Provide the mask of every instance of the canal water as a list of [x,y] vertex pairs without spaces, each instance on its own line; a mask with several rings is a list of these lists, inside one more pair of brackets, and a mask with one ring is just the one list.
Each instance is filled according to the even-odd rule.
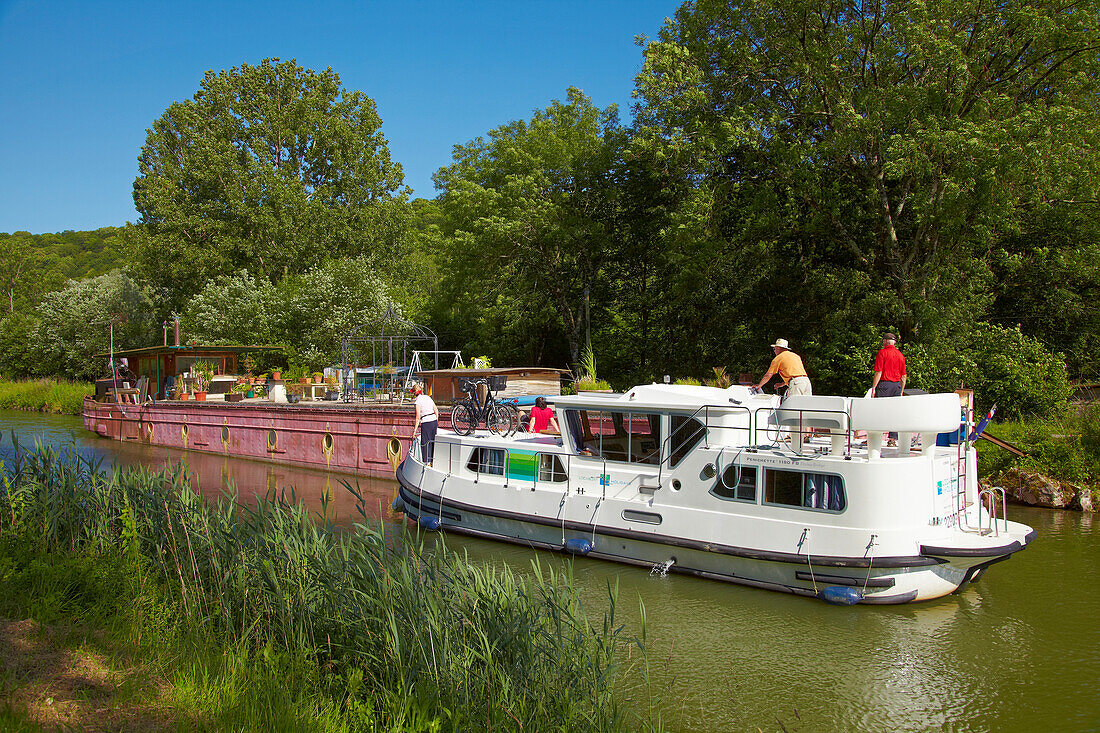
[[[637,666],[626,673],[633,706],[658,709],[668,730],[745,731],[1100,731],[1100,516],[1010,506],[1009,517],[1038,529],[1038,539],[1024,552],[995,567],[961,595],[898,607],[835,607],[813,600],[584,559],[574,560],[573,575],[591,616],[598,619],[607,607],[608,586],[618,587],[617,617],[631,634],[639,633],[642,607],[646,617],[650,666],[649,679]],[[21,442],[73,446],[83,455],[109,463],[154,466],[183,461],[206,497],[217,499],[232,482],[242,499],[290,485],[309,506],[339,522],[356,522],[355,501],[342,482],[357,483],[371,516],[399,522],[388,510],[397,487],[392,481],[349,477],[311,470],[110,441],[85,431],[78,418],[0,411],[0,458],[11,453],[13,433]],[[507,565],[527,573],[533,561],[565,568],[562,556],[449,534],[444,541],[476,562]]]

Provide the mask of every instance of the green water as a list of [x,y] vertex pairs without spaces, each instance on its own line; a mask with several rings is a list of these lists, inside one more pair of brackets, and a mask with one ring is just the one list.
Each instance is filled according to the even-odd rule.
[[[961,595],[904,607],[834,607],[814,600],[672,575],[664,577],[634,568],[586,559],[575,560],[573,571],[579,589],[595,616],[607,608],[607,585],[618,585],[618,615],[630,633],[639,633],[640,606],[645,608],[651,669],[648,683],[638,667],[626,673],[633,706],[655,706],[670,730],[831,731],[837,730],[1058,731],[1100,731],[1100,519],[1079,513],[1010,507],[1009,517],[1035,527],[1040,535],[1028,550],[996,566]],[[0,411],[0,458],[11,451],[11,430],[22,440],[74,445],[82,454],[113,463],[153,465],[184,459],[206,496],[216,497],[232,482],[244,499],[255,493],[293,485],[301,498],[321,512],[322,495],[333,519],[352,521],[354,504],[338,476],[321,472],[108,441],[83,430],[79,419]],[[450,534],[444,538],[449,547],[467,551],[472,561],[526,568],[533,562],[564,564],[560,556]],[[396,486],[387,480],[358,480],[374,516],[385,517]]]

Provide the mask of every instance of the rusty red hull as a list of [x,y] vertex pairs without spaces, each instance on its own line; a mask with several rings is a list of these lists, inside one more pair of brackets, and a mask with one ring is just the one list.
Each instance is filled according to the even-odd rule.
[[[102,436],[120,440],[225,455],[304,465],[362,475],[393,476],[389,452],[394,449],[402,456],[408,449],[413,428],[414,413],[411,406],[373,407],[309,406],[266,404],[163,402],[141,405],[123,405],[86,399],[83,405],[84,427]],[[449,415],[441,414],[443,428],[449,424]]]

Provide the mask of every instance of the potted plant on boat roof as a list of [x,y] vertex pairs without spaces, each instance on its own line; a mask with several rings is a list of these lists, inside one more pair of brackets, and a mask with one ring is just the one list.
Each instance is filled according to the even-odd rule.
[[274,381],[280,381],[282,378],[282,366],[276,366],[271,369],[269,373],[270,377]]
[[612,391],[609,383],[596,377],[596,367],[594,355],[591,345],[586,345],[578,370],[581,375],[576,381],[574,385],[578,393],[583,392],[599,392],[608,393]]

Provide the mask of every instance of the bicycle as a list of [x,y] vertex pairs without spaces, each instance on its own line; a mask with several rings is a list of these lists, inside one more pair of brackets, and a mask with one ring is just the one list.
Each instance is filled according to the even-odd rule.
[[[490,432],[507,437],[516,431],[518,421],[512,408],[496,400],[493,394],[493,387],[503,388],[492,383],[497,380],[484,379],[470,380],[462,379],[459,384],[459,389],[468,395],[467,399],[454,405],[451,415],[452,429],[459,435],[471,435],[483,420]],[[482,385],[486,386],[486,396],[483,404],[477,388]]]

